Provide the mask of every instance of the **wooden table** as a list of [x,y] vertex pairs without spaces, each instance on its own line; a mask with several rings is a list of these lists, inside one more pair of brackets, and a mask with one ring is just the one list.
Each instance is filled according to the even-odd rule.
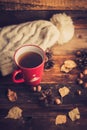
[[71,1],[69,0],[64,1],[66,0],[48,0],[50,1],[44,0],[39,0],[33,1],[35,0],[28,0],[30,1],[26,0],[9,0],[11,1],[7,0],[0,0],[0,10],[86,10],[87,8],[87,0],[81,0],[79,3],[79,0],[74,0],[74,1],[72,0]]
[[[74,52],[79,49],[86,48],[87,48],[87,26],[86,22],[87,18],[85,13],[84,17],[85,15],[85,22],[82,18],[81,20],[81,14],[78,18],[79,20],[79,24],[76,18],[78,17],[74,17],[75,12],[71,13],[75,21],[74,20],[75,26],[75,34],[72,40],[62,46],[56,45],[52,47],[52,51],[53,53],[52,57],[54,61],[54,66],[50,69],[48,71],[44,71],[43,78],[41,83],[42,89],[50,88],[50,87],[55,89],[57,87],[55,86],[60,87],[65,85],[71,88],[71,94],[68,96],[66,96],[62,104],[58,105],[54,104],[50,104],[47,106],[42,106],[39,101],[38,98],[39,93],[31,91],[29,86],[28,86],[24,84],[14,84],[12,81],[12,75],[9,75],[5,77],[0,76],[0,129],[3,130],[20,130],[18,129],[25,130],[74,130],[82,130],[82,129],[86,130],[87,128],[87,89],[84,89],[84,94],[80,96],[75,95],[74,93],[76,89],[80,87],[81,86],[77,85],[76,80],[78,76],[79,71],[76,68],[67,74],[60,71],[60,68],[64,61],[68,59],[75,59],[75,56],[73,52]],[[10,108],[14,107],[12,106],[16,106],[20,107],[23,111],[23,118],[21,119],[16,120],[12,119],[4,119],[7,114]],[[70,119],[67,115],[69,111],[76,107],[78,107],[80,112],[81,117],[80,119],[73,122]],[[59,115],[60,114],[65,114],[67,117],[67,121],[65,124],[59,125],[55,125],[55,120],[57,115]],[[16,92],[18,96],[18,100],[14,102],[10,102],[7,97],[7,90],[10,89]],[[4,12],[2,15],[2,19],[0,22],[4,25],[7,22],[5,21],[4,20],[7,13],[7,18],[10,13],[12,14],[12,12]],[[20,14],[21,18],[22,16],[22,11]],[[8,20],[7,24],[11,21],[9,20]],[[2,21],[4,21],[4,24],[3,23]],[[26,14],[29,12],[25,13]],[[12,25],[12,20],[11,23]]]

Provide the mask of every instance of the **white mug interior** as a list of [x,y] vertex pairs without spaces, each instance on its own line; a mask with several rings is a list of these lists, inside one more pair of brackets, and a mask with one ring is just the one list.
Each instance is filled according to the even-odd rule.
[[40,47],[33,45],[26,45],[24,46],[19,48],[15,53],[15,58],[14,56],[16,64],[19,65],[18,60],[21,55],[27,52],[33,52],[37,53],[41,56],[43,61],[44,61],[44,53],[43,49],[40,48]]

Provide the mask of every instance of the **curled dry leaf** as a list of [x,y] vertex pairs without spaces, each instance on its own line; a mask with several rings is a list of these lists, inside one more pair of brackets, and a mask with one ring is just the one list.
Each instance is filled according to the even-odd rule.
[[70,68],[74,68],[78,65],[74,62],[76,61],[71,60],[67,60],[64,62],[65,66],[65,67]]
[[69,112],[68,114],[71,120],[74,121],[78,119],[80,119],[80,113],[78,108],[77,107],[72,110],[70,111]]
[[61,67],[61,71],[67,73],[71,71],[73,69],[69,68],[68,68],[63,64]]
[[64,62],[64,63],[61,67],[61,71],[66,73],[70,72],[73,68],[76,68],[77,64],[76,65],[75,61],[71,60],[67,60],[65,61]]
[[22,116],[22,109],[18,108],[20,107],[15,106],[11,108],[8,113],[6,117],[5,118],[18,119],[20,119]]
[[67,118],[66,115],[57,115],[55,122],[56,125],[61,124],[65,124],[67,122]]
[[59,88],[59,92],[61,96],[62,97],[63,97],[69,94],[70,91],[68,87],[64,86],[65,87]]
[[10,89],[8,89],[8,95],[7,93],[8,99],[12,102],[13,102],[17,100],[17,96],[16,92],[15,92]]

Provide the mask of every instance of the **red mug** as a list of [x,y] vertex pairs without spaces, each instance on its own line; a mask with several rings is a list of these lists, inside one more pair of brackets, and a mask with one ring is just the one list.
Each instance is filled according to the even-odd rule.
[[[39,47],[35,45],[26,45],[24,46],[23,46],[16,50],[15,55],[14,53],[14,58],[15,62],[19,69],[13,72],[13,82],[17,83],[21,83],[25,82],[26,84],[34,86],[40,84],[42,77],[42,76],[44,69],[45,56],[45,52]],[[17,78],[18,75],[22,75],[22,77]]]

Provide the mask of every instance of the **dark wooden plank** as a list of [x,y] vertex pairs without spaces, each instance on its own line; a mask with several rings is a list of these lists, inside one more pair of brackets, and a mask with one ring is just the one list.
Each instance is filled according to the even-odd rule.
[[87,0],[80,0],[80,3],[79,0],[73,0],[75,1],[71,0],[47,0],[49,1],[43,0],[34,0],[36,1],[32,0],[9,0],[11,1],[7,0],[0,0],[0,10],[53,10],[51,9],[56,10],[68,10],[66,9],[71,10],[86,10],[87,8]]
[[[4,130],[8,129],[19,130],[19,128],[23,129],[24,130],[31,130],[30,128],[32,128],[32,130],[34,130],[38,129],[38,128],[43,130],[45,129],[49,129],[53,130],[61,129],[61,128],[65,130],[65,129],[72,130],[74,126],[75,129],[81,130],[82,126],[85,130],[87,127],[87,114],[84,113],[87,113],[87,96],[85,97],[79,97],[77,96],[72,98],[68,97],[67,98],[67,103],[63,103],[62,105],[50,105],[47,107],[43,107],[37,102],[37,98],[38,94],[37,93],[33,93],[29,90],[29,86],[23,85],[6,85],[2,84],[1,86],[0,84],[0,128],[2,128]],[[67,116],[67,123],[64,125],[60,125],[56,126],[55,123],[55,119],[58,114],[65,114],[67,115],[69,111],[76,107],[78,107],[80,111],[81,117],[81,119],[76,122],[72,122]],[[7,114],[9,109],[14,106],[17,106],[21,108],[23,111],[23,119],[17,120],[6,119],[4,118]],[[7,99],[6,92],[8,88],[12,89],[17,92],[18,96],[18,100],[16,102],[12,103]],[[51,87],[55,87],[55,85],[53,84],[51,84]],[[50,87],[50,85],[46,85],[46,87]],[[45,87],[44,85],[43,87]],[[45,126],[44,124],[45,122]],[[42,127],[43,125],[43,129]]]
[[[40,93],[34,92],[31,91],[30,86],[28,86],[24,84],[14,84],[12,80],[12,74],[5,77],[0,76],[0,129],[5,130],[20,130],[18,129],[25,130],[74,130],[72,129],[78,130],[87,129],[87,89],[83,89],[82,87],[77,84],[76,80],[78,76],[79,71],[75,68],[71,72],[67,74],[60,72],[60,67],[66,59],[75,59],[75,56],[73,52],[77,50],[78,49],[87,48],[87,11],[71,11],[66,10],[65,12],[71,16],[72,16],[75,26],[75,37],[68,43],[62,46],[55,45],[52,49],[53,53],[54,67],[47,71],[44,71],[43,78],[41,84],[43,90],[51,88],[56,91],[56,87],[58,89],[62,86],[66,85],[70,90],[70,94],[65,97],[62,104],[60,105],[52,104],[48,104],[48,106],[42,106],[38,99]],[[0,13],[1,17],[0,22],[0,26],[15,24],[32,20],[40,19],[44,19],[49,20],[50,17],[55,13],[63,12],[63,9],[62,11],[54,10],[48,11],[44,10],[46,11],[37,11],[37,13],[34,12],[36,11],[1,11]],[[75,107],[78,107],[80,111],[81,117],[80,119],[74,122],[71,121],[67,115],[67,123],[63,125],[55,125],[55,119],[58,114],[66,114]],[[6,119],[4,118],[7,114],[9,110],[12,106],[17,106],[21,108],[23,111],[23,119],[15,120],[10,119]],[[10,102],[7,97],[7,92],[8,88],[9,88],[17,93],[18,97],[17,101],[15,102]],[[82,95],[76,95],[75,93],[78,88],[82,91]],[[82,36],[82,38],[78,38],[78,35]]]
[[87,21],[86,23],[87,19],[87,10],[76,10],[78,11],[74,10],[73,11],[71,10],[49,10],[51,11],[47,10],[40,10],[42,11],[38,10],[37,11],[33,10],[29,10],[28,11],[26,10],[22,10],[18,11],[16,10],[8,11],[2,10],[4,11],[0,11],[0,18],[1,16],[0,21],[0,26],[4,26],[14,24],[16,24],[29,21],[42,19],[46,20],[50,20],[50,18],[51,18],[53,14],[60,13],[67,13],[65,14],[70,15],[74,23],[77,27],[81,28],[82,25],[82,27],[87,26]]

